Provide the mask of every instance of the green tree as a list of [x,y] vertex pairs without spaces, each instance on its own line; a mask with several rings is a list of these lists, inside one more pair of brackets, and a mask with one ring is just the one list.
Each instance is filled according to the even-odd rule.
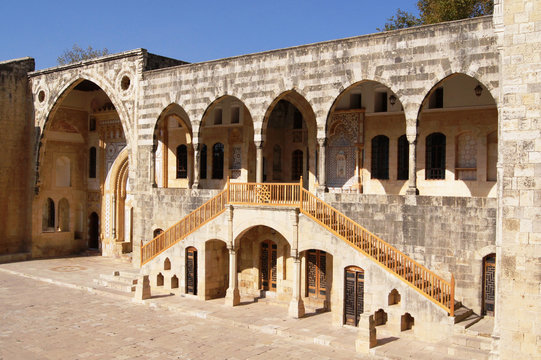
[[426,24],[430,24],[480,16],[492,14],[494,4],[493,0],[420,0],[416,3],[419,10],[419,18],[410,13],[398,9],[395,15],[389,18],[383,29],[378,28],[377,31],[385,31],[399,29]]
[[90,46],[86,49],[81,48],[75,43],[72,48],[65,50],[61,56],[57,57],[57,63],[60,65],[64,65],[74,63],[81,61],[99,57],[111,54],[107,48],[101,49],[103,50],[94,49]]

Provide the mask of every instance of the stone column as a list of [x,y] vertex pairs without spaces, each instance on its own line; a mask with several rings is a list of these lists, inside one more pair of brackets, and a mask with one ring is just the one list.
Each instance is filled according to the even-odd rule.
[[237,264],[236,248],[234,243],[233,234],[233,208],[230,204],[227,210],[228,222],[228,238],[229,260],[229,286],[226,292],[225,304],[231,306],[237,306],[240,302],[240,295],[238,287]]
[[416,152],[417,134],[417,128],[416,123],[411,125],[409,123],[407,126],[406,133],[407,139],[409,143],[409,173],[408,188],[406,191],[406,195],[418,195],[419,193],[417,186]]
[[292,292],[292,297],[288,311],[289,316],[295,318],[300,318],[304,316],[305,312],[304,304],[301,295],[301,260],[298,251],[298,229],[299,209],[295,209],[295,211],[291,213],[289,218],[292,229],[292,238],[291,245],[292,243],[291,255],[294,260],[293,285]]
[[327,189],[326,184],[326,139],[324,138],[320,138],[319,140],[318,138],[319,150],[319,180],[318,178],[319,184],[319,190],[324,191]]
[[256,182],[258,183],[262,183],[263,181],[263,141],[257,141],[255,142],[256,146]]
[[200,163],[200,144],[198,143],[194,143],[194,152],[193,173],[193,181],[192,188],[199,188],[200,172],[199,173]]
[[117,224],[116,226],[117,216],[116,196],[117,195],[113,192],[112,196],[111,194],[112,199],[111,204],[112,202],[112,209],[111,207],[112,213],[111,219],[112,227],[112,238],[115,239],[116,237],[116,232]]
[[305,310],[303,301],[301,297],[301,260],[299,255],[297,251],[294,252],[296,253],[291,255],[294,257],[294,269],[292,298],[289,306],[288,313],[290,317],[297,318],[301,318],[305,315]]

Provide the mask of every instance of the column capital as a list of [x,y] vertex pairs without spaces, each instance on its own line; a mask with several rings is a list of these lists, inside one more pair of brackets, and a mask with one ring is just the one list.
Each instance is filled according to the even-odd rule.
[[319,146],[321,147],[325,147],[327,142],[327,138],[318,138],[317,141]]
[[263,149],[264,141],[262,140],[257,140],[259,141],[254,141],[255,144],[257,149]]

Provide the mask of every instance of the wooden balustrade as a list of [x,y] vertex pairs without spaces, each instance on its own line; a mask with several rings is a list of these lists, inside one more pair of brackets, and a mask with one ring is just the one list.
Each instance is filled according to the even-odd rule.
[[165,250],[183,239],[206,223],[225,211],[225,204],[281,206],[299,207],[301,212],[308,216],[351,245],[403,280],[419,292],[454,316],[454,276],[449,283],[397,249],[370,232],[302,187],[302,177],[299,183],[231,183],[228,178],[226,189],[148,243],[143,245],[141,249],[141,265],[145,264]]
[[336,235],[343,239],[374,260],[389,271],[397,275],[422,294],[454,316],[454,277],[448,282],[375,235],[371,233],[340,212],[302,188],[300,209],[302,213],[307,215]]
[[169,228],[141,247],[141,266],[147,263],[161,253],[175,244],[182,240],[187,236],[195,231],[205,224],[225,211],[225,206],[227,203],[227,188],[189,214],[181,220]]

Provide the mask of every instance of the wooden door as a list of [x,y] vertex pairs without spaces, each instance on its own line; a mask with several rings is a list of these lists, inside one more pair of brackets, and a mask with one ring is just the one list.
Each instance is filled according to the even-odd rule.
[[197,250],[193,247],[189,247],[186,251],[186,293],[188,294],[197,295]]
[[344,323],[348,325],[357,326],[360,318],[360,314],[364,312],[364,272],[361,268],[355,267],[350,267],[345,269],[344,300]]
[[326,269],[326,252],[319,250],[308,250],[307,255],[307,263],[306,267],[307,271],[307,296],[318,298],[326,298],[327,292]]
[[484,258],[484,265],[483,288],[483,314],[487,315],[494,316],[495,306],[495,269],[496,261],[495,254],[491,254]]
[[273,242],[269,240],[266,240],[261,243],[261,255],[260,262],[261,266],[260,268],[261,286],[262,290],[269,291],[276,291],[277,283],[276,284],[277,276],[277,245]]

